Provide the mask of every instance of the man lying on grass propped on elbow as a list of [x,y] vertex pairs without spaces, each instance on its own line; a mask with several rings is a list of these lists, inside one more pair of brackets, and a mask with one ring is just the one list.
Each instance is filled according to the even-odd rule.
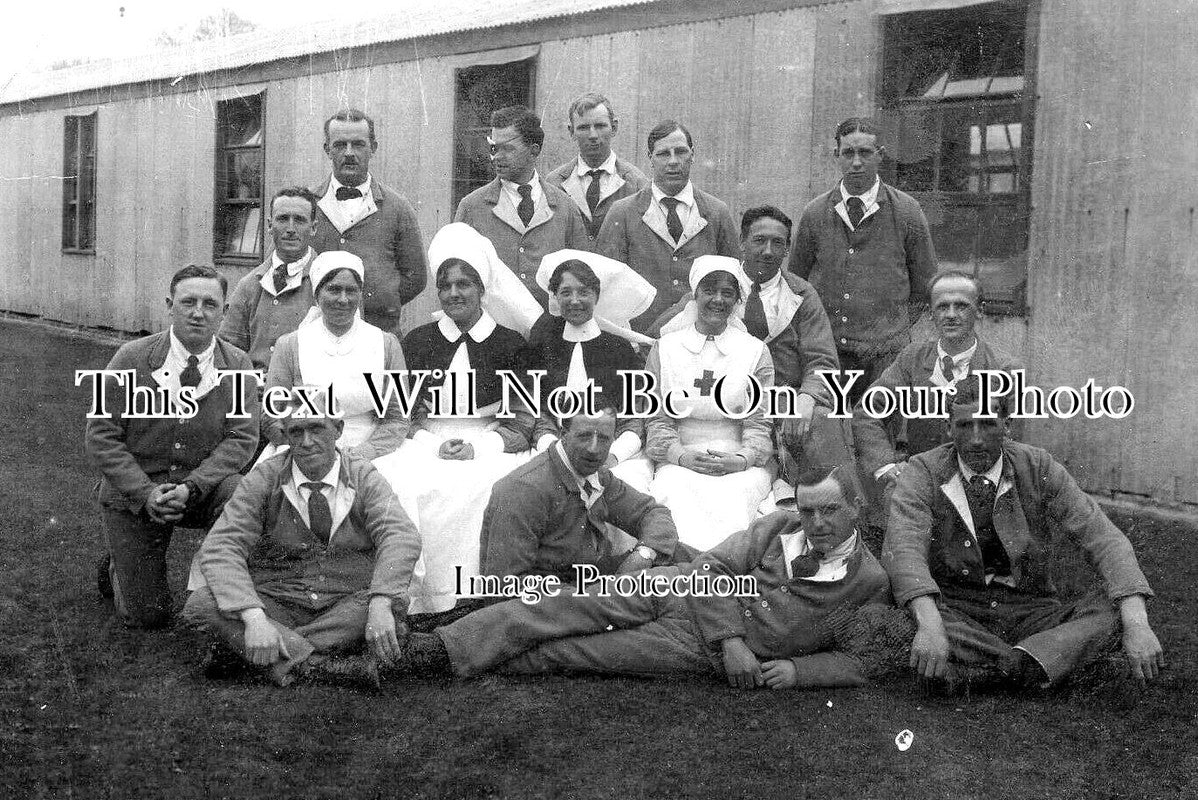
[[648,676],[688,674],[724,676],[734,688],[805,688],[861,685],[868,679],[857,657],[833,650],[827,623],[836,611],[854,610],[867,604],[890,604],[889,584],[883,569],[861,542],[855,527],[860,509],[859,495],[850,475],[838,468],[826,476],[796,486],[798,513],[780,511],[729,537],[688,565],[653,567],[648,574],[672,577],[690,571],[703,575],[753,576],[758,592],[753,596],[709,597],[590,595],[564,593],[530,606],[516,599],[484,608],[430,634],[412,634],[396,672],[413,674],[451,673],[466,678],[491,670],[508,673],[583,672]]

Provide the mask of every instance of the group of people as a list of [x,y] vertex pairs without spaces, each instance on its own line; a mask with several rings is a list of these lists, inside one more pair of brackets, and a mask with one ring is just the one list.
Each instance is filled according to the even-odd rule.
[[[773,205],[747,209],[736,224],[727,204],[695,187],[689,177],[697,146],[685,125],[666,119],[648,134],[649,178],[611,149],[619,121],[609,98],[585,93],[567,109],[578,157],[542,177],[536,168],[544,135],[539,116],[522,106],[495,111],[489,138],[496,179],[467,196],[425,249],[411,204],[370,172],[376,123],[359,110],[339,110],[323,126],[332,172],[317,190],[286,187],[274,194],[268,216],[274,251],[232,289],[213,267],[185,266],[170,280],[168,330],[122,346],[109,365],[164,393],[196,397],[196,414],[149,417],[121,412],[124,386],[106,381],[109,415],[87,420],[86,448],[102,476],[99,503],[107,550],[96,577],[120,617],[132,625],[164,626],[172,616],[165,557],[175,525],[210,528],[193,562],[183,616],[215,639],[210,673],[253,663],[280,685],[321,674],[377,680],[398,673],[593,671],[636,674],[714,673],[743,688],[858,685],[895,667],[895,654],[877,643],[905,631],[901,657],[926,678],[1050,686],[1121,642],[1135,677],[1152,679],[1164,661],[1144,609],[1151,592],[1126,538],[1048,453],[1009,438],[1009,410],[1000,397],[991,418],[977,417],[976,370],[1020,367],[976,333],[984,291],[975,274],[938,268],[926,220],[916,200],[879,180],[883,133],[869,119],[849,118],[834,132],[841,183],[808,203],[797,224]],[[831,418],[828,376],[857,369],[852,400],[870,386],[956,386],[948,419]],[[1052,545],[1064,535],[1074,538],[1105,579],[1106,593],[1062,603],[1050,579]],[[671,584],[721,576],[749,579],[743,593],[588,593],[582,573]],[[654,377],[657,393],[682,398],[667,408],[624,408],[623,381],[636,370]],[[400,309],[431,283],[441,308],[399,339]],[[792,387],[795,406],[777,420],[752,402],[753,388]],[[597,407],[556,415],[535,399],[590,387]],[[265,389],[220,378],[220,370],[262,370]],[[929,310],[934,340],[911,343],[911,325]],[[885,528],[879,561],[863,534]],[[528,603],[523,591],[560,586]]]

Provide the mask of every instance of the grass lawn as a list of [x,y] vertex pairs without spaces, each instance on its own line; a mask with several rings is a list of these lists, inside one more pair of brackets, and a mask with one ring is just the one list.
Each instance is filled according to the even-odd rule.
[[[907,682],[865,690],[741,693],[714,682],[494,677],[468,683],[412,680],[376,697],[330,686],[280,690],[254,682],[205,681],[200,673],[201,645],[184,629],[145,634],[123,630],[94,589],[93,562],[101,550],[92,471],[86,466],[81,441],[87,390],[73,387],[74,369],[103,367],[114,349],[23,323],[0,322],[0,516],[5,532],[0,567],[0,798],[259,797],[597,798],[752,797],[783,798],[1198,798],[1197,598],[1198,548],[1193,527],[1125,516],[1115,521],[1130,534],[1158,597],[1149,610],[1171,665],[1160,682],[1145,692],[1061,693],[1026,700],[1003,694],[965,698],[927,698]],[[181,589],[198,534],[183,530],[172,549],[172,585]],[[915,733],[912,748],[900,753],[893,740],[905,728]]]

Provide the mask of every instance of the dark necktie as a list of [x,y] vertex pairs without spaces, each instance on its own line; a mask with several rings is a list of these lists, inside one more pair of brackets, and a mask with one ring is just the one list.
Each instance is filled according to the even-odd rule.
[[864,202],[858,197],[854,196],[849,198],[846,203],[849,219],[854,229],[859,227],[864,217],[865,211]]
[[337,188],[335,196],[338,201],[354,199],[362,197],[362,193],[360,189],[352,187],[347,187],[343,186]]
[[996,486],[983,475],[975,475],[966,483],[966,496],[973,521],[975,534],[981,549],[983,561],[986,572],[1002,576],[1010,576],[1010,564],[1009,557],[994,527],[993,520],[993,510],[996,494]]
[[534,205],[532,199],[532,187],[528,184],[522,184],[517,187],[521,199],[517,207],[518,216],[525,227],[528,227],[534,213]]
[[603,170],[589,170],[586,174],[591,179],[586,191],[586,199],[592,218],[594,217],[595,210],[600,201],[600,183]]
[[768,338],[768,325],[760,292],[761,285],[753,282],[751,292],[746,302],[743,321],[747,331],[755,337],[763,341]]
[[678,213],[677,208],[681,201],[673,197],[664,197],[660,202],[667,208],[666,221],[667,231],[676,244],[680,239],[683,232],[683,226]]
[[282,263],[273,270],[273,283],[276,294],[280,293],[286,288],[288,276],[288,270],[287,265]]
[[812,550],[807,553],[794,558],[791,562],[791,570],[792,576],[797,578],[814,576],[818,571],[824,554]]
[[941,367],[945,380],[951,383],[954,379],[954,362],[951,356],[945,355],[941,362]]
[[197,387],[201,380],[201,374],[198,368],[198,357],[194,355],[189,355],[186,366],[180,375],[180,385],[187,387]]
[[311,531],[323,544],[328,545],[331,536],[332,518],[329,504],[321,489],[326,485],[322,482],[308,482],[301,485],[310,491],[308,502],[309,522]]

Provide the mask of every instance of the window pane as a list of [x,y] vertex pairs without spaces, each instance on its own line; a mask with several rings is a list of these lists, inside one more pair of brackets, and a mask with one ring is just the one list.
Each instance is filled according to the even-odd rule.
[[262,146],[262,125],[258,97],[228,101],[226,109],[224,144],[228,146]]
[[261,244],[259,238],[261,208],[241,206],[225,208],[222,228],[223,234],[220,254],[228,256],[256,256]]
[[217,258],[260,258],[262,253],[261,226],[265,154],[264,149],[264,94],[221,102],[218,107],[218,150],[216,154],[215,197],[215,233],[214,250]]
[[252,151],[234,151],[226,154],[226,174],[228,181],[226,187],[226,197],[230,199],[260,199],[262,191],[262,167],[263,155],[260,149]]

